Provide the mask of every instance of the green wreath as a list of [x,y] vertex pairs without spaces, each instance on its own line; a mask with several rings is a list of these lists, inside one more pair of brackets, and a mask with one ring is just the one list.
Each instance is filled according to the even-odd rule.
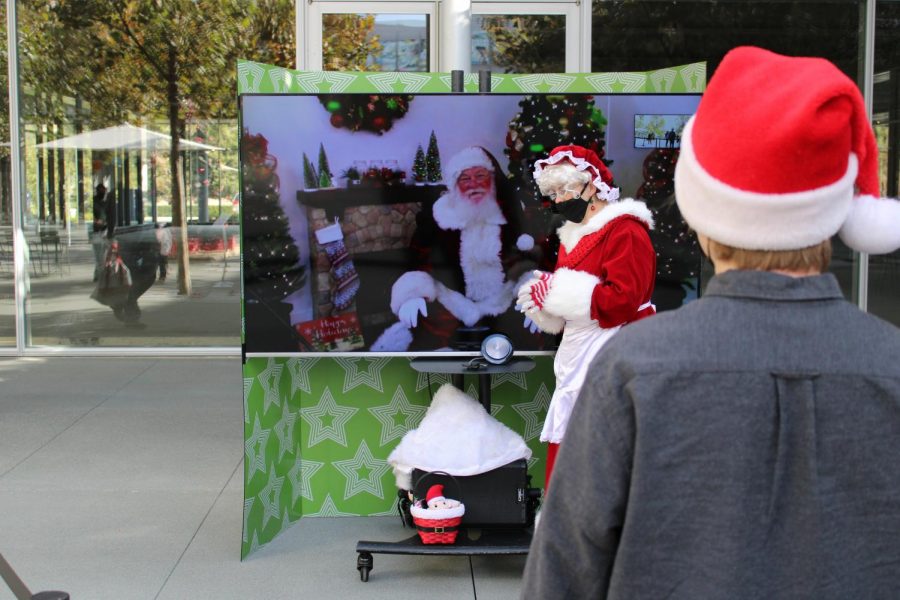
[[327,111],[331,114],[330,121],[335,128],[344,128],[354,131],[367,131],[380,135],[392,128],[394,121],[403,117],[409,109],[409,105],[413,98],[413,95],[380,95],[358,94],[344,94],[340,95],[320,95],[319,100]]

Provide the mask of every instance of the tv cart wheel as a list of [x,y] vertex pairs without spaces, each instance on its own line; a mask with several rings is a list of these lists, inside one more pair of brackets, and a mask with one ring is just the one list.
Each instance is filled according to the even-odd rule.
[[360,552],[358,556],[357,567],[360,573],[361,582],[368,582],[369,574],[373,567],[373,557],[371,553],[367,552]]

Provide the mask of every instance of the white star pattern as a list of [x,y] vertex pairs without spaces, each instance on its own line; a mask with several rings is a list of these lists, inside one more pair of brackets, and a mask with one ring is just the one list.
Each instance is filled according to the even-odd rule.
[[270,405],[273,404],[280,407],[279,396],[279,388],[280,376],[283,369],[283,365],[277,363],[276,359],[269,357],[267,366],[257,377],[264,390],[263,415],[268,411]]
[[[385,365],[389,362],[390,358],[335,358],[345,371],[343,391],[345,393],[361,385],[366,385],[379,392],[384,392],[381,374],[381,372]],[[360,371],[360,364],[365,363],[366,371]]]
[[500,373],[492,375],[491,384],[491,388],[495,389],[502,384],[508,382],[517,386],[523,390],[527,391],[526,374],[521,372],[519,373]]
[[254,503],[255,503],[255,497],[251,497],[244,500],[243,525],[242,542],[245,543],[247,542],[248,527],[248,519]]
[[498,413],[504,408],[504,406],[499,404],[494,403],[492,402],[490,409],[490,413],[492,416],[496,418]]
[[[353,459],[332,462],[333,466],[346,477],[344,500],[352,497],[360,493],[367,492],[378,498],[383,498],[382,477],[390,471],[390,466],[386,461],[374,459],[365,441],[363,439]],[[360,477],[360,471],[363,467],[368,472]]]
[[248,483],[252,479],[256,471],[266,472],[265,456],[265,448],[270,434],[270,430],[261,430],[258,415],[254,421],[253,431],[250,437],[245,440],[245,458],[248,470],[247,479]]
[[338,510],[330,494],[327,495],[318,512],[307,515],[305,516],[316,517],[327,517],[350,516],[357,516],[353,513],[342,512]]
[[255,530],[251,542],[250,550],[248,551],[248,555],[257,551],[261,547],[258,541],[258,535]]
[[243,378],[243,389],[244,411],[244,419],[245,423],[250,423],[249,410],[249,398],[250,394],[255,378],[249,377],[251,378]]
[[317,358],[292,358],[287,361],[286,366],[291,376],[291,398],[293,398],[296,392],[300,390],[307,393],[311,393],[311,389],[309,375],[310,369],[320,360]]
[[417,378],[415,391],[417,392],[429,388],[429,381],[432,385],[436,384],[439,388],[443,384],[451,382],[451,378],[449,374],[442,374],[417,372]]
[[297,500],[301,497],[311,501],[313,500],[312,490],[310,482],[312,478],[324,465],[324,463],[303,459],[298,459],[287,475],[288,479],[292,486],[292,504],[296,504]]
[[274,425],[273,429],[279,441],[279,450],[277,460],[281,461],[284,455],[293,444],[292,439],[294,428],[294,424],[297,418],[297,414],[291,411],[288,402],[284,402],[282,406],[282,415],[278,422]]
[[543,382],[531,402],[515,404],[511,407],[525,420],[525,431],[523,436],[527,442],[538,436],[541,432],[549,405],[550,395],[545,385]]
[[263,515],[261,529],[265,529],[270,518],[278,518],[281,512],[280,499],[280,493],[285,477],[276,477],[274,468],[269,474],[269,479],[266,485],[260,492],[259,497],[263,507]]
[[[345,427],[348,421],[354,416],[358,409],[338,405],[333,398],[330,390],[326,388],[321,398],[316,406],[301,410],[300,415],[310,426],[309,440],[306,446],[310,448],[327,439],[331,439],[342,446],[347,447],[347,438]],[[324,423],[326,418],[331,424]]]
[[[375,407],[367,410],[381,423],[380,445],[383,446],[392,440],[401,437],[408,431],[417,427],[426,411],[426,407],[413,405],[408,401],[402,388],[398,386],[389,405]],[[402,424],[398,424],[397,419],[398,414],[403,416]]]
[[527,460],[527,468],[530,472],[535,465],[536,465],[539,460],[533,453],[532,456],[528,459]]

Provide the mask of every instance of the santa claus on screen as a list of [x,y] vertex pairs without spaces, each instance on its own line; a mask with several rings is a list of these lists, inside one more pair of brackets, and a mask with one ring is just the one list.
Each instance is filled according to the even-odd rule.
[[446,165],[443,176],[448,189],[430,208],[426,206],[418,215],[416,230],[411,242],[411,267],[392,285],[390,306],[399,321],[387,329],[371,347],[375,351],[433,350],[449,348],[455,330],[461,327],[485,326],[489,329],[517,333],[521,330],[521,319],[513,309],[517,289],[530,275],[535,263],[528,253],[534,246],[534,237],[524,232],[522,205],[496,159],[484,148],[475,146],[462,149]]

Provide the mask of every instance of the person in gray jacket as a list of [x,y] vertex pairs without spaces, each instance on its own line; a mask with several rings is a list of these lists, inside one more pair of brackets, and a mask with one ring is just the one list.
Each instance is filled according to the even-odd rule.
[[900,330],[845,301],[835,277],[826,272],[834,233],[856,251],[888,253],[900,247],[900,202],[878,197],[877,148],[860,93],[853,82],[824,59],[786,57],[744,46],[725,55],[684,134],[676,175],[676,201],[717,271],[701,299],[626,327],[595,357],[560,450],[544,512],[534,536],[522,586],[522,598],[699,599],[897,599],[900,591]]

